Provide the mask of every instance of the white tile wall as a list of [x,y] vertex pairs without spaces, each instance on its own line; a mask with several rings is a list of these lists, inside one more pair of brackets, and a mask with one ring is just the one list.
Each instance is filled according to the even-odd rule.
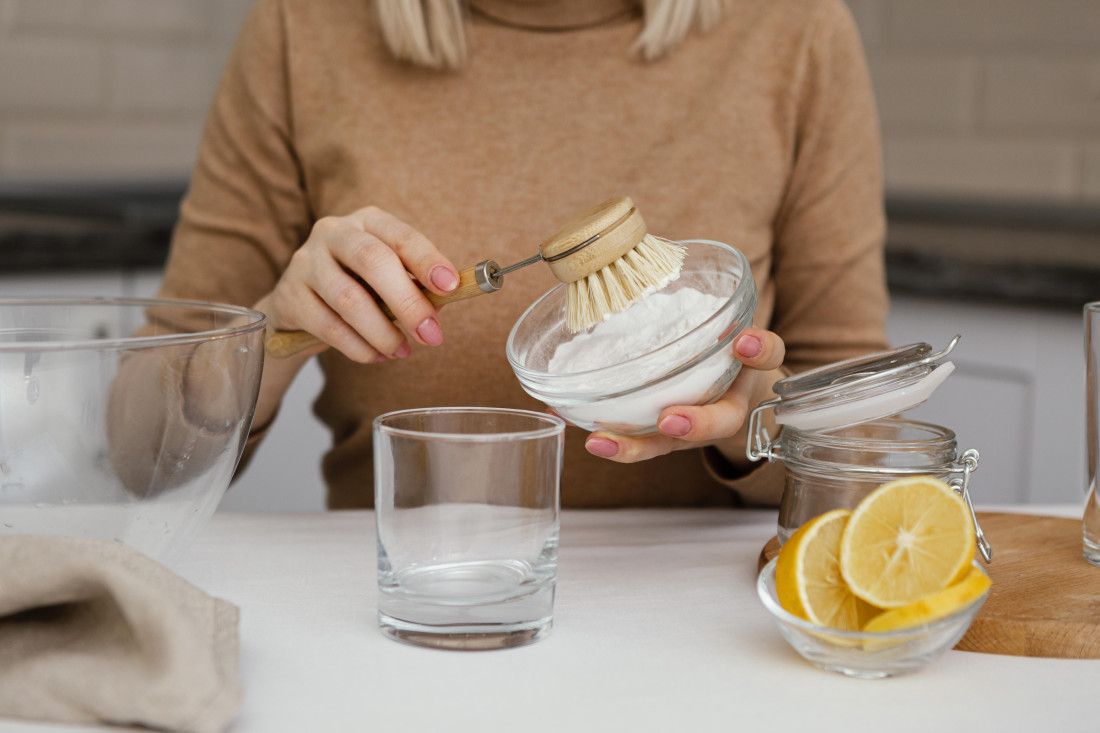
[[1072,142],[1054,137],[1033,139],[1026,137],[1001,138],[992,136],[947,136],[898,134],[886,137],[884,153],[887,188],[893,192],[920,195],[955,195],[972,198],[985,196],[1016,200],[1058,201],[1075,199],[1078,195],[1082,154]]
[[[991,131],[1031,132],[1037,134],[1097,134],[1100,129],[1100,60],[1083,57],[1061,58],[1030,54],[1025,56],[998,59],[996,63],[988,63],[985,74],[985,91],[982,108],[982,122]],[[1096,6],[1100,15],[1100,2]],[[1096,41],[1100,48],[1100,35]]]
[[977,120],[980,65],[974,58],[960,53],[934,55],[904,52],[878,57],[871,68],[872,81],[875,88],[882,125],[892,132],[923,132],[944,135],[963,133],[973,129]]
[[222,61],[221,57],[214,59],[207,48],[151,43],[140,44],[133,43],[108,51],[107,71],[110,82],[107,92],[107,104],[113,109],[143,113],[173,113],[194,116],[197,111],[206,109],[214,92]]
[[0,0],[0,180],[115,178],[188,175],[193,163],[203,120],[221,68],[251,0]]
[[[142,35],[153,34],[159,37],[189,37],[202,41],[210,35],[213,12],[210,2],[203,0],[98,0],[97,26],[105,32],[132,35]],[[36,3],[40,0],[30,0]],[[220,2],[229,0],[215,0]]]
[[79,34],[90,28],[95,22],[97,14],[96,3],[83,0],[36,0],[29,2],[18,0],[5,0],[7,25],[8,29],[22,35],[36,36],[44,32],[51,33],[66,31]]
[[0,164],[5,174],[17,179],[70,179],[89,180],[95,178],[118,179],[128,177],[147,179],[161,177],[179,177],[187,174],[195,159],[202,122],[200,117],[182,116],[165,119],[126,116],[118,119],[98,114],[81,120],[49,118],[37,121],[26,118],[0,126]]
[[17,36],[0,42],[0,110],[7,114],[32,116],[39,119],[75,116],[101,107],[106,93],[105,54],[101,42],[79,38],[21,38]]
[[887,187],[891,192],[1100,204],[1096,149],[1100,146],[1100,0],[848,0],[862,32],[869,23],[873,42],[866,43],[883,125]]
[[879,0],[888,7],[890,44],[900,48],[937,49],[970,49],[978,51],[1025,52],[1029,51],[1096,54],[1100,31],[1100,14],[1096,0]]
[[[847,0],[862,34],[876,88],[884,132],[888,188],[893,192],[1100,203],[1100,0]],[[185,176],[190,169],[204,115],[220,69],[250,0],[0,0],[0,179],[101,175],[110,177],[164,173]]]

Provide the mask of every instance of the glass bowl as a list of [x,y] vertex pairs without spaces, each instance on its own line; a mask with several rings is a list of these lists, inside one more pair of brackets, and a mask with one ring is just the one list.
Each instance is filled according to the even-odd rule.
[[[865,632],[833,630],[816,625],[793,615],[782,608],[777,597],[775,583],[776,558],[767,563],[758,576],[757,593],[785,639],[804,658],[819,668],[858,678],[879,678],[903,675],[921,670],[957,644],[965,634],[987,598],[988,592],[955,613],[926,625],[886,632]],[[975,561],[974,566],[984,571]]]
[[[690,287],[708,295],[720,297],[720,305],[685,334],[671,341],[656,339],[650,351],[609,365],[583,371],[554,372],[548,367],[559,346],[589,334],[592,330],[572,335],[565,326],[566,285],[558,285],[530,306],[514,325],[507,340],[506,357],[525,391],[551,408],[564,419],[587,430],[604,430],[623,435],[642,435],[655,432],[660,410],[673,405],[694,405],[711,403],[726,392],[742,365],[733,355],[732,340],[751,323],[758,297],[748,261],[742,253],[726,244],[705,240],[685,240],[687,252],[679,277],[657,292],[671,294]],[[678,315],[665,311],[655,317],[668,319],[670,328]],[[666,325],[659,321],[654,323],[659,331]]]
[[173,562],[214,512],[227,487],[241,455],[254,412],[263,362],[264,314],[242,307],[185,301],[128,299],[42,299],[38,300],[0,300],[0,535],[29,534],[66,535],[120,541],[165,564]]

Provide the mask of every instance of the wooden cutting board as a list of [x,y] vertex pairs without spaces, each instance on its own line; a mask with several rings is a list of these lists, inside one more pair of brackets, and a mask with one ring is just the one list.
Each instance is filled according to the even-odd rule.
[[[1021,514],[978,512],[978,519],[993,549],[993,562],[984,567],[993,581],[989,597],[968,632],[955,648],[960,650],[1019,656],[1067,658],[1100,658],[1100,568],[1091,565],[1082,558],[1082,521],[1077,519]],[[779,545],[775,537],[761,551],[760,567],[778,553]]]

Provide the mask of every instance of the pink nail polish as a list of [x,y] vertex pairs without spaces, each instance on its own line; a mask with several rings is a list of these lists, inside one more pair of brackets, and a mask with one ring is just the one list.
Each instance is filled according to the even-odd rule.
[[754,336],[745,336],[737,341],[736,347],[738,354],[746,358],[754,358],[760,355],[763,350],[763,345],[760,339]]
[[692,424],[689,419],[681,415],[672,414],[661,420],[658,426],[660,432],[673,437],[680,437],[688,434],[692,428]]
[[401,347],[394,352],[393,358],[402,359],[407,358],[411,353],[411,346],[407,343],[403,343]]
[[443,341],[443,335],[441,327],[438,321],[434,318],[428,318],[419,325],[416,330],[417,335],[427,344],[434,346],[440,345]]
[[601,457],[611,457],[617,454],[619,447],[615,442],[604,438],[591,438],[585,444],[586,449],[592,454]]
[[459,281],[455,274],[445,267],[439,266],[432,269],[429,274],[429,278],[434,285],[441,290],[449,292],[455,289],[458,285]]

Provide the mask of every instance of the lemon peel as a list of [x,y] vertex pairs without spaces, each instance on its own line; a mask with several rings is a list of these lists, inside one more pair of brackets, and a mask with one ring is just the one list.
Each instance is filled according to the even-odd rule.
[[776,592],[780,605],[795,616],[828,628],[854,631],[858,630],[881,610],[866,603],[851,593],[841,573],[839,565],[839,546],[844,529],[852,513],[848,510],[838,509],[820,515],[801,526],[782,546],[776,562]]
[[943,590],[907,605],[886,611],[871,619],[862,629],[866,632],[885,632],[924,626],[952,615],[968,606],[987,592],[991,585],[991,580],[981,569],[972,566],[962,581],[949,586]]

